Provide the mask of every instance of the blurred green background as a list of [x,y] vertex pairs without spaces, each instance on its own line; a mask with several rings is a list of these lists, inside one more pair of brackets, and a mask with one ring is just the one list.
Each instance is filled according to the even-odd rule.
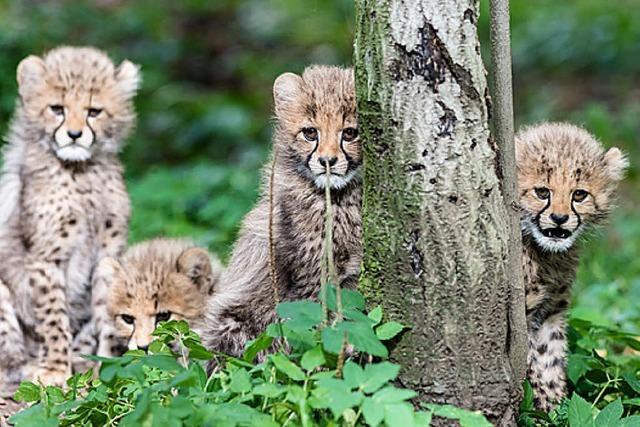
[[[111,0],[42,2],[0,0],[0,132],[5,133],[16,97],[15,68],[20,59],[31,53],[39,54],[59,44],[94,45],[106,50],[116,60],[127,58],[143,66],[144,84],[136,102],[140,121],[123,154],[134,209],[131,233],[132,242],[158,235],[190,236],[224,256],[228,254],[240,221],[256,199],[260,183],[259,173],[268,151],[270,138],[271,83],[283,71],[299,72],[309,63],[351,64],[354,7],[351,0],[145,0],[133,1]],[[517,124],[546,120],[569,120],[586,126],[609,146],[618,145],[630,155],[632,167],[620,197],[620,206],[609,225],[589,238],[579,276],[572,315],[640,334],[640,182],[638,132],[640,128],[640,0],[579,0],[561,3],[556,0],[512,1],[512,28],[516,116]],[[482,0],[481,39],[485,52],[488,47],[487,2]]]

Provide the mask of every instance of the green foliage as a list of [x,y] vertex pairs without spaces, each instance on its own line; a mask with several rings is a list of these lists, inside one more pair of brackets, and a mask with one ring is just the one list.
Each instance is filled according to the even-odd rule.
[[[380,323],[382,308],[376,307],[368,316],[364,311],[364,299],[357,291],[345,291],[344,301],[345,319],[338,322],[335,311],[330,310],[331,324],[323,324],[321,304],[309,301],[283,302],[276,308],[281,320],[269,326],[268,331],[249,343],[242,359],[208,352],[185,321],[162,322],[154,333],[155,339],[146,353],[135,349],[118,358],[89,357],[102,362],[97,380],[92,378],[92,371],[70,377],[67,390],[23,382],[14,398],[34,404],[10,418],[17,427],[113,425],[186,426],[220,425],[229,426],[276,426],[288,424],[306,426],[385,426],[395,427],[428,426],[433,417],[442,417],[459,421],[462,426],[481,426],[490,425],[481,414],[447,406],[427,405],[423,411],[416,411],[410,401],[417,394],[413,391],[396,387],[393,383],[400,371],[400,366],[384,360],[359,364],[358,362],[378,353],[385,347],[374,331],[383,330],[384,340],[393,338],[405,328],[396,322]],[[345,348],[325,344],[324,331],[334,328],[354,347],[342,370],[338,367],[339,354]],[[264,356],[261,363],[253,363],[257,355],[275,346],[281,350]],[[213,359],[216,367],[208,377],[202,364]],[[335,300],[335,289],[330,288],[328,300]]]
[[521,406],[520,425],[529,427],[536,426],[556,426],[560,427],[591,426],[640,426],[640,356],[640,339],[632,334],[624,333],[579,319],[571,319],[569,331],[569,342],[571,350],[568,360],[567,375],[570,387],[574,391],[570,398],[566,399],[550,414],[535,411],[533,407],[533,396],[530,384],[525,383],[525,396]]

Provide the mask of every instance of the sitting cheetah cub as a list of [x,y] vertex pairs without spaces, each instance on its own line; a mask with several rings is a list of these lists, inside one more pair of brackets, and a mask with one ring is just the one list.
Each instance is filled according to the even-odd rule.
[[[306,69],[302,76],[286,73],[277,78],[274,85],[276,124],[272,154],[275,158],[273,189],[274,206],[273,235],[278,297],[280,301],[317,297],[320,288],[321,262],[324,241],[325,186],[330,186],[334,213],[334,251],[337,279],[346,287],[355,287],[362,257],[361,236],[361,181],[359,175],[361,160],[361,142],[358,135],[353,70],[314,65]],[[210,348],[237,356],[241,354],[247,340],[254,338],[275,318],[275,300],[269,264],[269,187],[268,182],[257,205],[245,218],[228,267],[222,276],[219,288],[207,307],[204,343]],[[266,174],[267,182],[271,170],[267,166]],[[325,170],[327,164],[331,168],[328,176]]]
[[152,334],[159,321],[186,320],[194,330],[199,331],[205,301],[212,293],[218,281],[222,268],[217,258],[211,257],[207,251],[186,240],[158,238],[132,246],[120,259],[106,257],[99,261],[95,274],[95,290],[99,295],[98,302],[105,304],[105,309],[95,311],[107,313],[107,317],[100,326],[107,329],[98,331],[94,324],[88,324],[78,336],[73,349],[75,371],[82,371],[90,365],[81,363],[81,354],[95,354],[100,339],[98,355],[107,357],[120,355],[130,349],[146,349],[153,339]]
[[117,153],[135,121],[132,99],[140,83],[138,67],[126,60],[116,67],[104,53],[92,48],[61,47],[51,51],[43,57],[29,56],[18,65],[17,76],[20,97],[5,145],[0,190],[0,277],[4,285],[0,287],[3,303],[0,313],[0,382],[6,382],[0,388],[11,388],[11,383],[26,378],[39,380],[46,384],[62,384],[71,371],[69,350],[72,337],[90,317],[91,273],[99,257],[118,255],[126,246],[130,206]]
[[565,373],[565,354],[566,350],[565,319],[570,299],[570,289],[575,279],[579,255],[575,241],[585,230],[605,219],[611,209],[615,190],[628,164],[622,153],[616,147],[605,151],[597,140],[585,130],[569,124],[559,123],[547,123],[523,129],[516,136],[516,153],[520,202],[523,212],[521,223],[523,232],[526,299],[529,344],[527,376],[534,390],[535,404],[538,409],[549,411],[566,394]]

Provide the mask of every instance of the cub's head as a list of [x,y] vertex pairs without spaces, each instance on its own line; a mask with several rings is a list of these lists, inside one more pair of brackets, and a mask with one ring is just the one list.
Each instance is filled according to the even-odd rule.
[[93,48],[62,47],[50,51],[44,57],[30,56],[21,61],[17,69],[17,78],[24,116],[30,129],[35,129],[38,137],[48,145],[58,158],[64,161],[79,162],[88,160],[98,151],[115,153],[135,121],[132,100],[140,84],[139,68],[125,59],[117,68],[104,53]]
[[542,249],[553,252],[561,252],[569,249],[583,229],[604,219],[610,211],[614,192],[628,165],[626,158],[616,147],[606,151],[594,137],[585,130],[573,125],[562,123],[546,123],[526,128],[516,135],[516,156],[520,202],[523,211],[522,226],[524,232],[531,235],[535,241]]
[[107,310],[115,333],[115,346],[123,352],[127,349],[146,349],[153,339],[152,333],[159,322],[171,320],[187,320],[191,325],[200,320],[207,297],[211,294],[221,269],[215,260],[213,264],[208,251],[181,241],[161,240],[153,240],[133,247],[127,253],[121,260],[108,257],[102,259],[97,266],[95,276],[108,284]]
[[[346,186],[357,174],[362,161],[361,142],[358,133],[353,70],[324,66],[313,66],[306,69],[301,76],[291,73],[284,73],[275,80],[274,87],[275,114],[277,119],[276,143],[286,165],[314,183],[321,189],[328,185],[334,189],[340,189]],[[328,165],[331,173],[325,172]]]

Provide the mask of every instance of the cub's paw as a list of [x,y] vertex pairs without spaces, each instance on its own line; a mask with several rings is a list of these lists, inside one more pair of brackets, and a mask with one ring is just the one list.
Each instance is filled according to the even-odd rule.
[[32,381],[36,383],[40,383],[46,386],[51,386],[66,387],[66,380],[71,376],[71,372],[70,368],[64,369],[57,369],[45,367],[40,366],[35,369],[28,376]]

